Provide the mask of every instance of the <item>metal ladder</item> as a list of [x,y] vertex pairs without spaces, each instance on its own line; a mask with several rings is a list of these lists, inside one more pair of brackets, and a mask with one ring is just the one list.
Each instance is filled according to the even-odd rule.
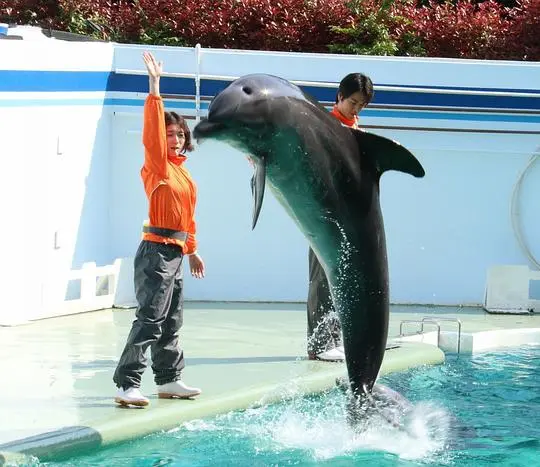
[[399,337],[405,337],[405,334],[403,332],[403,324],[420,324],[421,326],[419,331],[416,331],[416,334],[422,334],[424,331],[424,326],[428,324],[436,326],[437,330],[437,345],[439,348],[440,340],[441,326],[439,322],[440,321],[456,322],[458,328],[457,351],[458,355],[460,353],[461,345],[461,334],[462,322],[457,318],[441,318],[425,317],[420,320],[403,320],[400,322]]

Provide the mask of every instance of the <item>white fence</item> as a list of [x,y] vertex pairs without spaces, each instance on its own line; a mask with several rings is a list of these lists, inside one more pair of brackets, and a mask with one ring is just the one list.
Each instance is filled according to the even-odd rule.
[[[129,258],[115,260],[113,264],[99,267],[93,262],[85,263],[82,268],[69,271],[63,279],[57,277],[43,283],[43,295],[48,296],[50,300],[44,299],[43,308],[39,314],[34,309],[34,315],[26,316],[16,313],[0,314],[0,326],[10,326],[22,324],[30,320],[60,316],[116,307],[132,307],[136,305],[134,297],[133,276],[133,260]],[[58,285],[62,286],[60,291],[65,299],[58,298]]]

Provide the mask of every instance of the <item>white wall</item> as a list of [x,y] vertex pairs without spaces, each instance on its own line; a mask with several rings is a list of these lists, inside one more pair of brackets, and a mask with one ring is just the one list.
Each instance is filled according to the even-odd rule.
[[[414,109],[403,110],[395,117],[397,107],[376,105],[362,113],[361,120],[372,131],[398,140],[416,153],[428,172],[421,181],[399,173],[385,173],[382,184],[382,205],[386,223],[392,301],[403,303],[467,304],[483,302],[487,267],[497,264],[523,264],[526,260],[511,229],[510,198],[518,174],[540,145],[540,117],[538,111],[534,122],[517,121],[500,111],[485,121],[477,114],[443,114],[432,111],[432,119],[414,113]],[[186,278],[186,298],[201,300],[305,300],[307,291],[307,242],[267,189],[260,219],[255,231],[251,231],[251,195],[249,187],[250,168],[241,153],[221,143],[205,142],[191,155],[188,165],[200,187],[198,217],[200,250],[207,262],[208,276],[204,281]],[[540,65],[527,63],[336,56],[309,54],[287,54],[238,51],[202,50],[200,73],[204,76],[236,76],[256,72],[266,72],[301,81],[337,82],[346,73],[357,69],[368,72],[381,89],[390,89],[391,85],[442,86],[530,90],[532,83],[540,83]],[[140,116],[123,115],[115,120],[114,138],[121,138],[128,149],[127,154],[115,149],[113,157],[123,160],[120,165],[132,175],[125,184],[128,191],[116,220],[121,219],[123,240],[112,247],[122,256],[134,251],[139,240],[138,226],[145,213],[144,197],[138,176],[142,155],[140,147]],[[540,257],[540,246],[535,240],[540,227],[534,199],[539,199],[540,189],[531,182],[539,173],[539,163],[532,168],[525,182],[520,205],[523,231],[535,255]],[[120,46],[115,53],[125,69],[138,69],[139,46]],[[173,74],[186,73],[186,65],[195,59],[186,55],[180,60],[171,61],[164,55],[166,69]],[[527,131],[533,134],[503,134],[466,132],[462,130],[499,131]],[[182,103],[170,100],[166,106],[181,111]],[[417,127],[438,128],[442,131],[420,131]],[[128,199],[136,199],[136,203],[127,208]],[[128,67],[125,54],[132,60]],[[138,150],[137,163],[132,156]]]
[[[536,103],[540,97],[540,63],[525,63],[366,57],[203,50],[154,47],[155,53],[164,60],[173,91],[184,76],[195,76],[199,57],[203,91],[206,75],[233,76],[254,72],[268,72],[291,79],[337,83],[349,71],[364,71],[374,78],[377,96],[388,96],[363,112],[360,122],[372,131],[398,140],[416,154],[426,169],[426,177],[420,180],[398,173],[384,174],[381,190],[389,254],[392,302],[451,304],[482,302],[487,268],[496,264],[526,264],[511,227],[510,200],[517,176],[540,145],[540,112]],[[140,57],[143,47],[126,45],[0,41],[0,80],[5,70],[15,70],[22,83],[28,78],[23,70],[76,70],[80,72],[117,72],[116,78],[130,80],[125,89],[114,89],[106,75],[100,89],[98,76],[81,74],[80,88],[58,89],[57,83],[31,81],[33,91],[0,83],[0,137],[5,174],[10,174],[0,186],[0,208],[7,228],[1,229],[5,247],[3,292],[9,305],[0,311],[0,322],[53,315],[62,298],[78,293],[67,285],[68,272],[92,260],[101,266],[135,254],[147,206],[139,175],[142,158],[141,134],[142,106],[147,89],[132,80],[145,79]],[[200,300],[305,300],[307,289],[307,243],[268,190],[257,228],[251,232],[250,168],[242,154],[222,144],[208,141],[191,154],[187,164],[199,186],[198,222],[200,251],[206,262],[208,274],[202,282],[186,277],[186,298]],[[520,225],[534,255],[540,257],[539,166],[537,162],[524,180],[519,203]],[[521,92],[532,105],[530,111],[495,108],[463,112],[458,101],[463,94],[481,95],[490,89],[502,93],[494,98],[506,99],[509,88]],[[471,91],[443,91],[449,100],[439,107],[419,100],[418,105],[391,103],[392,96],[408,97],[406,86],[432,87],[424,94],[432,99],[438,92],[433,86],[478,88]],[[166,99],[166,107],[195,117],[195,93]]]
[[[4,162],[5,183],[0,203],[4,224],[2,228],[6,255],[1,290],[9,305],[0,310],[0,322],[5,324],[54,314],[61,301],[71,293],[67,279],[67,273],[88,261],[107,264],[111,258],[110,245],[110,225],[108,216],[109,174],[110,109],[103,107],[105,93],[104,89],[94,92],[0,92],[0,123],[1,157]],[[0,70],[18,70],[16,85],[23,87],[28,80],[28,71],[86,70],[92,72],[109,72],[113,57],[113,46],[100,44],[88,44],[82,49],[80,45],[58,42],[53,45],[47,42],[1,41],[0,46]],[[49,83],[46,75],[37,78],[36,87],[49,87],[58,84]]]

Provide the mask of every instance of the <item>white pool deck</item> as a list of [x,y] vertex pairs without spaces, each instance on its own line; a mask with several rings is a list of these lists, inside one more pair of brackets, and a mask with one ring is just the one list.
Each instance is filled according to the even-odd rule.
[[[187,364],[182,377],[187,383],[201,387],[204,393],[194,400],[161,400],[156,397],[151,368],[144,373],[142,389],[152,402],[144,409],[124,409],[117,407],[113,400],[115,392],[112,376],[133,319],[134,310],[106,310],[37,321],[15,327],[0,327],[0,367],[2,378],[0,389],[0,466],[25,455],[37,456],[41,460],[57,459],[175,427],[188,420],[209,417],[229,411],[272,402],[300,393],[324,391],[334,386],[336,377],[345,375],[345,364],[306,360],[306,319],[305,304],[205,303],[188,302],[186,306],[182,340]],[[400,371],[415,366],[444,363],[445,352],[456,353],[458,341],[457,317],[461,322],[460,352],[464,354],[526,344],[540,344],[540,315],[491,315],[478,308],[392,306],[389,339],[390,349],[386,353],[381,373]],[[419,321],[425,318],[424,334],[416,334],[420,327]],[[399,338],[400,326],[404,320],[403,331],[411,336]]]

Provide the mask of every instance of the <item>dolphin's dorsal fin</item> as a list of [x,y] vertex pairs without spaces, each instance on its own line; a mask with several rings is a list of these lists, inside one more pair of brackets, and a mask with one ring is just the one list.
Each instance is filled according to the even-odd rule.
[[359,148],[361,154],[370,160],[380,176],[386,171],[393,170],[404,172],[419,178],[424,176],[425,172],[421,164],[411,152],[398,143],[394,141],[378,135],[361,130],[350,129],[357,141]]

